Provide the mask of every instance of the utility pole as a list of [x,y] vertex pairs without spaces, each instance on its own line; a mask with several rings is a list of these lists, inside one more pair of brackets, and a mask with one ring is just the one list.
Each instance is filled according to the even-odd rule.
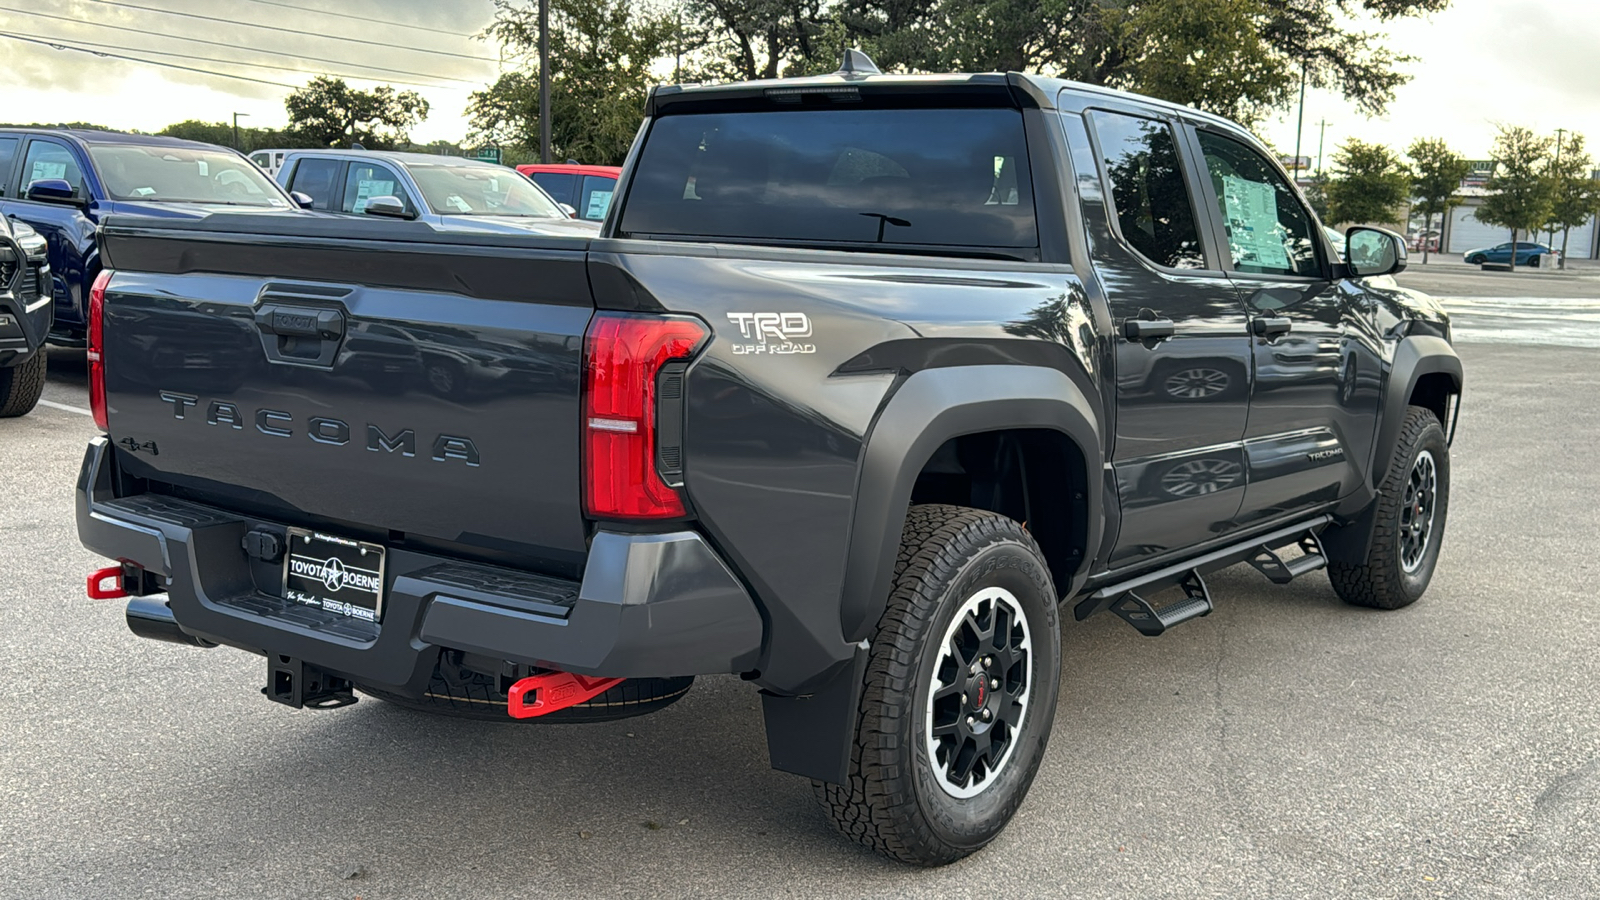
[[539,115],[540,119],[540,158],[542,163],[547,164],[551,163],[551,136],[550,81],[548,43],[548,28],[549,0],[539,0],[539,57],[540,79],[539,91],[540,99]]
[[1316,174],[1320,177],[1323,167],[1323,152],[1325,133],[1326,128],[1330,123],[1324,119],[1319,122],[1319,146],[1317,159]]
[[[1556,132],[1558,138],[1556,148],[1554,166],[1559,174],[1559,169],[1562,150],[1562,145],[1565,129],[1557,127]],[[1549,224],[1547,242],[1547,246],[1553,247],[1553,227],[1555,223],[1552,220]],[[1564,267],[1565,260],[1563,258],[1562,263]]]
[[1302,76],[1299,95],[1299,108],[1294,159],[1294,179],[1297,184],[1300,167],[1301,138],[1303,131],[1303,125],[1307,68],[1307,64],[1303,59],[1302,66]]
[[242,116],[249,117],[248,113],[233,112],[233,148],[242,152],[242,146],[240,142],[239,134],[238,119]]

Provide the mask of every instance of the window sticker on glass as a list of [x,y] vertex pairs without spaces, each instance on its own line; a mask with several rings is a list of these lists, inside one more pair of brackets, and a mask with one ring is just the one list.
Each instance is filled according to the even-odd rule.
[[66,179],[66,162],[35,161],[32,166],[29,182],[48,179]]
[[458,195],[451,195],[447,198],[446,203],[452,206],[460,213],[471,213],[473,209],[472,205]]
[[1229,220],[1228,225],[1231,248],[1235,265],[1246,264],[1277,269],[1293,270],[1283,232],[1278,223],[1276,191],[1273,185],[1225,174],[1222,178],[1224,201]]
[[591,192],[586,210],[584,214],[584,218],[597,220],[605,218],[613,193],[612,191],[596,191]]
[[364,213],[369,202],[372,198],[380,196],[393,196],[395,192],[395,182],[391,180],[360,180],[357,184],[357,194],[353,209],[354,213]]

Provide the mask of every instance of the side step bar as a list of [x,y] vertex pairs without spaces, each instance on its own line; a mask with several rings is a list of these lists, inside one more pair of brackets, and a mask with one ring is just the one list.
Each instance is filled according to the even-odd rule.
[[[1079,621],[1109,609],[1147,636],[1158,636],[1174,625],[1208,615],[1214,608],[1202,576],[1247,560],[1276,584],[1287,583],[1296,577],[1325,567],[1327,562],[1317,535],[1318,530],[1332,521],[1331,516],[1323,515],[1266,534],[1254,536],[1175,564],[1102,587],[1075,605],[1074,616]],[[1185,597],[1159,609],[1144,597],[1173,586],[1182,587]],[[1287,561],[1276,551],[1289,546],[1299,546],[1305,555]]]

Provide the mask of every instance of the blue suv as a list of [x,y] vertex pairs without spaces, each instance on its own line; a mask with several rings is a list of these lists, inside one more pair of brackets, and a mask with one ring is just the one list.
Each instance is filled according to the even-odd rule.
[[295,202],[252,162],[234,151],[212,145],[171,138],[86,130],[0,129],[0,213],[28,224],[48,241],[54,309],[53,343],[82,347],[86,335],[86,297],[100,266],[96,234],[100,222],[111,213],[172,217],[199,217],[222,208],[238,207],[295,210]]

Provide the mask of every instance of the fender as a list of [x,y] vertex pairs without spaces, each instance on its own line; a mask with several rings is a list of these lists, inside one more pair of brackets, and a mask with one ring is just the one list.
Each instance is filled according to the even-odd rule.
[[[1459,357],[1450,343],[1442,338],[1429,335],[1414,335],[1401,340],[1396,348],[1386,382],[1381,417],[1367,472],[1368,483],[1373,491],[1379,487],[1391,464],[1410,397],[1422,377],[1430,374],[1443,373],[1451,377],[1457,395],[1463,387],[1463,368]],[[1358,563],[1366,558],[1374,523],[1371,512],[1376,504],[1368,503],[1353,520],[1324,534],[1324,546],[1330,559]],[[1450,422],[1442,423],[1449,435]]]
[[1043,366],[975,365],[923,369],[913,374],[893,393],[869,431],[857,478],[856,499],[839,613],[842,634],[853,650],[849,663],[831,670],[803,696],[783,696],[763,690],[763,708],[771,763],[775,769],[838,784],[847,776],[861,689],[870,650],[868,639],[886,605],[903,526],[917,474],[947,439],[984,431],[1025,428],[1058,430],[1078,445],[1085,461],[1089,528],[1085,555],[1070,585],[1058,585],[1059,597],[1070,597],[1081,587],[1099,547],[1103,525],[1102,497],[1096,486],[1103,456],[1098,420],[1082,389],[1064,372]]
[[[1095,407],[1070,377],[1057,369],[1032,366],[982,365],[926,369],[912,374],[892,396],[869,432],[860,470],[840,611],[843,634],[851,642],[867,639],[886,606],[904,520],[918,473],[939,447],[950,438],[985,431],[1026,428],[1061,431],[1078,446],[1086,462],[1085,483],[1096,486],[1104,455]],[[1057,585],[1060,598],[1071,596],[1081,585],[1104,529],[1101,492],[1087,490],[1089,533],[1086,538],[1087,553],[1071,585]]]
[[[1416,335],[1403,339],[1397,346],[1386,384],[1382,414],[1368,475],[1370,484],[1376,488],[1381,482],[1392,460],[1398,435],[1404,420],[1406,407],[1417,384],[1424,375],[1443,372],[1451,377],[1457,394],[1461,393],[1463,382],[1463,368],[1458,355],[1449,342],[1439,337],[1427,335]],[[1449,433],[1450,423],[1446,422],[1442,425]]]

